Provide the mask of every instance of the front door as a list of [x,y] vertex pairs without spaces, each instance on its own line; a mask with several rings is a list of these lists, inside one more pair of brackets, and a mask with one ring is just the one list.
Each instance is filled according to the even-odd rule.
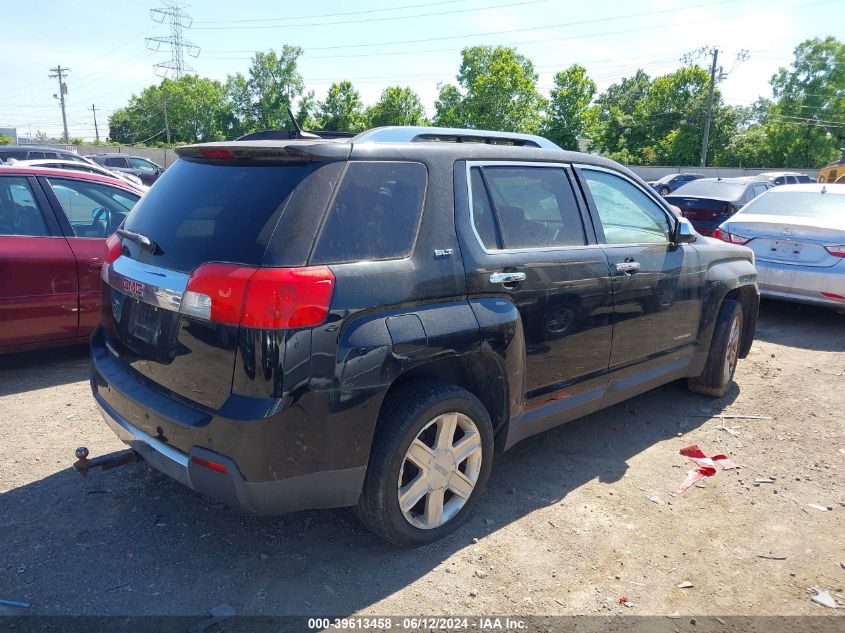
[[611,323],[612,313],[610,279],[607,259],[585,219],[570,167],[559,164],[483,162],[468,163],[464,177],[468,184],[467,218],[458,218],[470,297],[499,296],[515,304],[519,311],[525,342],[525,371],[522,398],[525,413],[551,405],[560,414],[570,408],[573,418],[598,409],[606,386],[612,330]]
[[69,339],[78,335],[78,289],[76,260],[67,240],[62,236],[55,218],[33,179],[18,175],[0,175],[0,348]]
[[681,374],[690,360],[697,337],[701,300],[701,275],[697,254],[691,245],[673,243],[674,219],[664,207],[633,180],[617,172],[586,166],[578,170],[592,209],[597,233],[607,256],[613,278],[613,334],[610,364],[611,380],[605,405],[620,401],[647,388],[647,383],[662,384],[668,374]]

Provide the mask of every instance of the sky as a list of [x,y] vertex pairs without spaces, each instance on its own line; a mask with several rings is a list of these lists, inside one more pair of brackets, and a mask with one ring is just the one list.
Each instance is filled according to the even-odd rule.
[[[307,3],[284,0],[195,0],[183,9],[193,20],[182,36],[197,46],[199,55],[185,58],[199,75],[222,81],[235,72],[247,73],[253,52],[292,44],[304,49],[298,65],[307,87],[322,99],[331,83],[347,79],[358,89],[365,104],[372,104],[387,85],[412,86],[432,116],[439,83],[455,82],[462,47],[474,45],[511,45],[534,62],[540,91],[547,96],[556,72],[576,63],[585,66],[600,91],[641,68],[656,77],[681,67],[683,55],[707,47],[719,47],[719,63],[728,75],[720,85],[726,104],[749,105],[760,96],[770,96],[769,78],[781,67],[790,65],[796,45],[810,37],[845,36],[845,4],[840,0],[657,0],[651,2],[559,0],[333,0]],[[40,130],[58,138],[62,132],[57,80],[48,78],[51,67],[69,67],[67,105],[69,136],[94,139],[94,104],[101,138],[107,136],[108,116],[145,87],[160,81],[153,65],[171,59],[166,44],[158,52],[148,49],[144,38],[169,36],[169,25],[154,22],[149,10],[163,5],[160,0],[46,0],[42,2],[3,2],[4,60],[0,68],[0,127],[17,127],[21,136]],[[747,61],[736,61],[743,48],[750,52]],[[699,55],[697,62],[704,66],[710,61]]]

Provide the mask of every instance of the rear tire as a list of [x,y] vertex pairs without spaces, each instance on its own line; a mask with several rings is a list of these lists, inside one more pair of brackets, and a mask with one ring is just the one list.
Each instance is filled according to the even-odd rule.
[[741,341],[743,322],[743,312],[741,304],[734,300],[725,300],[720,308],[715,327],[707,360],[702,375],[687,380],[688,388],[693,392],[714,397],[724,397],[735,373]]
[[371,531],[384,540],[399,546],[419,546],[438,540],[458,528],[465,520],[483,493],[491,470],[493,454],[493,430],[488,411],[472,393],[454,385],[432,381],[422,381],[408,384],[389,396],[382,408],[361,497],[355,511],[359,520]]

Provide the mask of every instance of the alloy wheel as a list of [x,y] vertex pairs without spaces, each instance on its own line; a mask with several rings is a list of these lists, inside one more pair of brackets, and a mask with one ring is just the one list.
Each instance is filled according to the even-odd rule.
[[398,500],[400,509],[405,519],[413,526],[422,529],[434,529],[444,524],[454,517],[468,501],[474,490],[480,473],[482,457],[482,445],[480,433],[474,422],[466,415],[456,412],[449,412],[437,416],[425,425],[409,446],[400,469],[398,484]]

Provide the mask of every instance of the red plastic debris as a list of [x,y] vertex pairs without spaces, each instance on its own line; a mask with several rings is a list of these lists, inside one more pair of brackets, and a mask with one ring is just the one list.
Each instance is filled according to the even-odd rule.
[[619,604],[625,605],[626,604],[629,602],[629,598],[628,598],[625,596],[621,596],[619,599]]
[[687,472],[686,478],[679,487],[677,492],[682,493],[702,478],[712,476],[716,474],[716,466],[720,466],[724,470],[739,468],[741,465],[734,463],[727,455],[720,454],[709,457],[696,445],[691,445],[680,449],[679,453],[689,459],[699,467]]

